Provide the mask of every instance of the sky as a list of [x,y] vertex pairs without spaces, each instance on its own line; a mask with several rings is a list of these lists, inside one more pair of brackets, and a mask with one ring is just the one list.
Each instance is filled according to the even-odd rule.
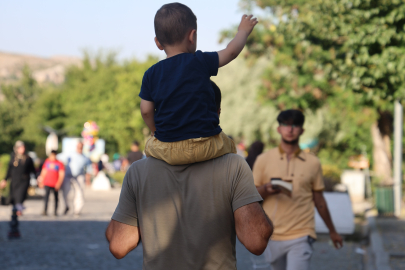
[[[96,0],[56,0],[15,0],[13,1],[0,1],[0,51],[33,55],[44,57],[56,55],[82,56],[83,49],[94,53],[100,50],[113,50],[118,52],[121,59],[134,58],[145,59],[148,53],[162,57],[164,54],[157,49],[154,40],[154,31],[153,22],[156,11],[168,1],[154,0],[133,1],[121,0],[110,1]],[[238,4],[239,0],[183,0],[182,3],[188,5],[197,16],[198,30],[198,38],[197,49],[204,51],[215,51],[224,48],[227,44],[218,44],[220,31],[238,25],[242,14]]]

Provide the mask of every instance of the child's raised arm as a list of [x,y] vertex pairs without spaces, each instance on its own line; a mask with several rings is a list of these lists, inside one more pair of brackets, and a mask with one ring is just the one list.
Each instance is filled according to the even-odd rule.
[[141,99],[140,110],[141,108],[141,114],[146,124],[151,131],[153,136],[156,129],[154,119],[154,113],[155,111],[154,102],[149,101]]
[[252,31],[254,27],[258,22],[256,18],[253,18],[253,15],[243,15],[236,35],[233,40],[229,43],[225,49],[218,52],[219,60],[219,68],[227,64],[236,58],[240,53],[244,47],[246,43],[248,37]]

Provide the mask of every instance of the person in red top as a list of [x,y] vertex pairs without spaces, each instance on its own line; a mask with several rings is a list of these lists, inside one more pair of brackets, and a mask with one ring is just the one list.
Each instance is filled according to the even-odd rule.
[[64,164],[56,159],[57,150],[53,150],[49,156],[45,161],[43,165],[41,173],[39,177],[39,181],[40,187],[44,187],[46,192],[45,197],[45,205],[43,215],[47,215],[47,210],[50,191],[52,190],[54,194],[55,202],[55,211],[54,213],[57,217],[58,199],[58,192],[63,182],[65,171]]

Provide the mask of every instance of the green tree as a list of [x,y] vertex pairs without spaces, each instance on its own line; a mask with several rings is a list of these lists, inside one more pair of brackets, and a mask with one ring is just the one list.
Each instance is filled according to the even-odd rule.
[[[37,117],[32,126],[33,130],[41,126],[47,125],[55,129],[62,129],[67,136],[80,136],[85,122],[89,120],[95,121],[100,128],[99,137],[106,140],[106,147],[108,153],[119,152],[123,154],[129,149],[131,141],[136,139],[140,141],[144,140],[144,130],[145,126],[139,110],[140,102],[139,93],[144,72],[157,60],[151,57],[143,63],[135,60],[117,64],[114,54],[100,55],[95,57],[85,56],[81,66],[72,67],[67,71],[65,82],[57,89],[47,91],[35,107]],[[32,132],[27,130],[28,135]]]
[[0,153],[8,153],[12,151],[15,141],[22,138],[22,136],[24,129],[24,124],[23,120],[26,115],[30,114],[31,109],[43,90],[36,84],[36,81],[31,76],[30,70],[24,66],[22,79],[18,83],[9,85],[2,85],[0,88]]
[[[391,182],[391,169],[390,138],[392,131],[392,104],[394,100],[405,96],[405,30],[405,2],[398,0],[371,0],[361,1],[337,0],[288,1],[272,0],[256,0],[256,4],[263,9],[270,8],[278,21],[262,21],[262,25],[257,28],[248,43],[248,48],[251,55],[263,55],[269,52],[273,55],[274,63],[264,73],[261,90],[261,98],[281,108],[294,107],[304,109],[317,109],[325,105],[337,108],[336,117],[342,112],[349,115],[353,113],[351,123],[356,124],[355,120],[363,117],[365,111],[372,109],[366,124],[372,119],[371,131],[374,147],[374,164],[376,173],[383,177],[385,182]],[[355,107],[349,107],[345,105],[350,104]]]

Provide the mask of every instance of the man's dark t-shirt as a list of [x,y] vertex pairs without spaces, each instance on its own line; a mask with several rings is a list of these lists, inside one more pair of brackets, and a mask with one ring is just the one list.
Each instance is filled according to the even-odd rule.
[[155,137],[162,142],[173,142],[195,138],[215,136],[221,132],[215,100],[215,94],[210,81],[210,76],[216,76],[219,68],[219,58],[217,52],[204,52],[198,51],[194,53],[182,53],[161,61],[149,68],[145,73],[142,82],[141,90],[139,96],[144,100],[154,102],[155,110],[154,119],[156,128]]
[[142,238],[143,254],[143,270],[163,270],[167,269],[186,270],[192,269],[207,270],[236,270],[235,242],[236,238],[234,211],[245,205],[262,200],[254,184],[252,172],[243,158],[235,154],[228,154],[217,158],[203,162],[185,165],[172,166],[162,161],[151,157],[133,163],[125,176],[118,205],[111,219],[133,226],[139,226]]
[[129,163],[130,164],[143,158],[143,156],[142,152],[138,151],[134,152],[135,151],[130,151],[128,154],[127,158]]

